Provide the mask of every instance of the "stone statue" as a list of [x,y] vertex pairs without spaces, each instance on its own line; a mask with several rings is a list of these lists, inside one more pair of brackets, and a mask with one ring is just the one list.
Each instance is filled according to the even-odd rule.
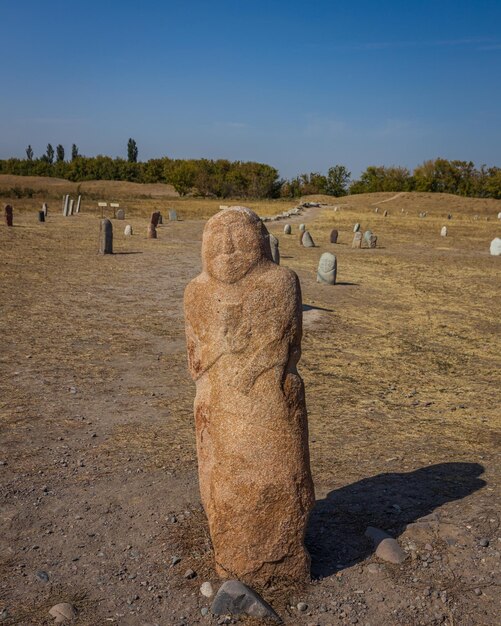
[[185,313],[189,370],[196,383],[195,418],[201,499],[208,518],[218,576],[263,583],[274,579],[305,580],[309,578],[310,558],[304,546],[304,536],[309,513],[315,501],[309,461],[307,417],[303,382],[296,369],[301,350],[302,308],[299,282],[295,273],[272,262],[267,230],[256,214],[244,207],[230,207],[211,217],[204,230],[202,248],[203,272],[188,284],[185,293]]

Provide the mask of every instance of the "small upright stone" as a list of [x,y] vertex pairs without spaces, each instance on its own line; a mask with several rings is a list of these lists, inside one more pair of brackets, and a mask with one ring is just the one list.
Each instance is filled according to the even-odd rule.
[[501,254],[501,238],[497,238],[493,239],[490,245],[490,254],[494,256],[500,256]]
[[124,231],[124,235],[127,236],[132,236],[133,232],[132,227],[130,224],[127,224]]
[[338,230],[334,229],[333,229],[330,234],[330,242],[336,244],[338,239],[338,234],[339,236]]
[[75,213],[79,213],[80,212],[81,202],[81,195],[78,195],[77,200],[75,211]]
[[38,213],[38,221],[41,223],[45,222],[45,212],[42,210],[41,209]]
[[124,209],[118,209],[116,213],[116,219],[119,220],[124,220],[125,218],[125,213]]
[[161,213],[159,213],[158,224],[159,225],[163,225],[163,217]]
[[373,234],[371,234],[369,241],[369,248],[373,249],[377,247],[377,236]]
[[373,233],[369,230],[366,230],[363,236],[363,242],[368,246],[370,246],[370,239]]
[[361,248],[362,244],[362,234],[359,230],[358,232],[355,232],[352,244],[352,248]]
[[270,248],[271,260],[279,266],[280,263],[279,240],[275,236],[270,233],[268,237]]
[[68,216],[69,206],[69,201],[70,199],[68,194],[64,196],[63,207],[63,216]]
[[379,208],[377,206],[375,209],[375,213],[378,213],[379,212]]
[[447,219],[450,220],[451,220],[453,216],[451,216],[453,215],[449,213],[447,216]]
[[44,202],[42,205],[42,211],[44,212],[44,216],[47,217],[48,213],[48,207],[47,203]]
[[160,212],[158,211],[156,211],[151,214],[151,216],[150,223],[156,228],[158,225],[160,217]]
[[317,274],[317,282],[331,285],[335,285],[336,281],[337,267],[337,261],[336,256],[328,252],[326,252],[321,255],[318,267]]
[[445,226],[444,225],[441,229],[440,235],[443,237],[446,237],[447,235],[447,227]]
[[292,231],[291,225],[289,224],[285,224],[284,229],[284,234],[290,235]]
[[498,215],[498,219],[500,219],[501,221],[501,212],[499,212]]
[[389,213],[388,212],[386,209],[383,214],[384,217],[387,217]]
[[306,247],[315,247],[315,244],[313,239],[309,231],[304,231],[303,236],[301,241],[303,246]]
[[68,214],[69,216],[73,215],[74,203],[74,199],[71,198],[69,201]]
[[355,233],[359,231],[361,227],[359,223],[356,223],[353,228],[353,232]]
[[113,254],[113,229],[111,221],[106,218],[101,220],[100,225],[99,250],[99,254]]
[[8,227],[12,227],[13,225],[13,208],[11,205],[7,204],[4,208],[5,222]]
[[177,221],[177,213],[175,210],[171,209],[169,209],[169,213],[168,211],[170,221]]
[[270,605],[263,600],[258,594],[249,587],[237,580],[227,580],[220,588],[211,606],[211,612],[215,615],[240,615],[244,614],[259,619],[270,618],[278,622],[282,621]]
[[305,224],[303,223],[302,222],[299,226],[299,231],[301,232],[305,232],[306,228]]
[[147,238],[150,239],[157,239],[157,233],[155,224],[153,222],[149,224],[147,234]]

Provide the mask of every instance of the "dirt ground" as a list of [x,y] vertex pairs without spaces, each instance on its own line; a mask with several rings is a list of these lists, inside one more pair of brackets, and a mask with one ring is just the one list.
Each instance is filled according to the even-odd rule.
[[[312,558],[313,582],[305,587],[260,589],[288,625],[404,625],[493,626],[500,622],[500,508],[501,258],[489,256],[489,242],[501,233],[501,201],[465,199],[446,195],[407,193],[318,199],[332,204],[292,219],[293,235],[283,235],[284,220],[266,224],[279,239],[282,263],[298,272],[304,294],[303,356],[298,366],[306,385],[312,464],[317,503],[306,535]],[[63,218],[60,195],[50,198],[48,222],[37,224],[36,213],[44,198],[2,199],[14,205],[14,228],[0,227],[0,482],[0,621],[5,624],[38,625],[54,623],[47,610],[58,602],[70,602],[77,610],[76,625],[172,626],[224,623],[221,619],[200,612],[211,603],[199,593],[201,583],[210,580],[217,589],[208,534],[198,495],[192,405],[195,390],[186,367],[182,298],[185,284],[199,272],[203,219],[217,210],[220,201],[129,196],[126,221],[113,220],[115,255],[97,256],[99,222],[96,202],[84,196],[81,215]],[[364,532],[370,524],[391,533],[409,554],[403,565],[392,565],[377,558]],[[338,260],[338,284],[334,287],[316,284],[316,266],[322,251],[334,251]],[[182,220],[160,225],[158,240],[145,239],[149,212],[174,206]],[[378,235],[378,249],[351,249],[355,221]],[[249,203],[262,217],[293,207],[293,202]],[[318,247],[299,247],[298,222],[306,222]],[[339,229],[339,244],[328,244],[331,228]],[[127,222],[134,228],[131,239],[122,234]],[[197,573],[191,580],[183,576],[190,567]],[[448,225],[448,237],[440,237],[441,226]]]

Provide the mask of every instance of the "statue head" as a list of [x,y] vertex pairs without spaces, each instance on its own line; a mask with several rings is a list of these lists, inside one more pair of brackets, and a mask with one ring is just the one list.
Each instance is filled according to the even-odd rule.
[[231,207],[221,211],[209,220],[204,229],[202,247],[202,257],[204,269],[212,278],[225,283],[234,283],[241,279],[263,260],[269,260],[270,256],[268,249],[267,232],[259,217],[252,211],[245,207]]

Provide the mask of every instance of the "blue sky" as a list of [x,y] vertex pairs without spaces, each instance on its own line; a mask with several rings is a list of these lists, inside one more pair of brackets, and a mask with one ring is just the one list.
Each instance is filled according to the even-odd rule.
[[222,158],[260,161],[275,166],[285,178],[307,171],[325,172],[332,164],[343,163],[356,176],[369,165],[403,165],[411,168],[429,158],[440,156],[501,166],[501,0],[368,1],[223,0],[149,1],[27,1],[15,3],[0,0],[0,158],[25,156],[26,145],[32,144],[36,157],[44,152],[48,142],[64,145],[68,154],[74,142],[85,155],[125,156],[128,137],[137,140],[140,160],[163,156],[175,158]]

